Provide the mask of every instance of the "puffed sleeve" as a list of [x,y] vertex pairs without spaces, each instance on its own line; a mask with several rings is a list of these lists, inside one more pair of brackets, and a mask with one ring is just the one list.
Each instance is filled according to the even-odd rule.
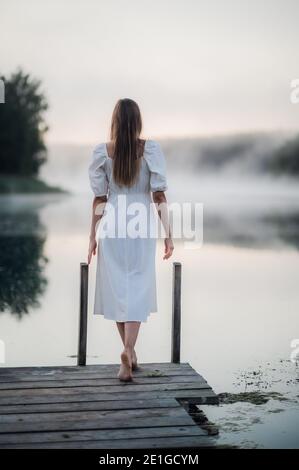
[[105,169],[106,156],[104,146],[104,144],[100,144],[95,147],[93,151],[90,159],[88,171],[91,189],[96,197],[107,195],[108,191],[108,180],[107,175]]
[[165,191],[168,189],[166,171],[166,160],[162,149],[160,144],[156,141],[152,140],[148,140],[144,156],[147,162],[150,172],[150,188],[152,192],[159,191]]

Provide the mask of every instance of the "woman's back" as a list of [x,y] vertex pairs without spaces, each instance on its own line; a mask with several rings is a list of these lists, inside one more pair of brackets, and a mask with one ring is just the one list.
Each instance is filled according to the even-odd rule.
[[151,192],[163,191],[167,189],[165,158],[159,143],[154,140],[146,140],[143,153],[140,157],[140,167],[136,180],[132,186],[121,186],[116,183],[113,176],[113,159],[109,153],[106,143],[101,143],[94,148],[89,168],[89,174],[91,186],[95,196],[103,196],[108,194],[107,202],[105,206],[105,214],[99,225],[99,244],[94,313],[103,315],[107,318],[119,321],[146,321],[149,314],[157,311],[155,271],[156,227],[154,212],[151,202]]
[[106,143],[101,143],[94,148],[89,168],[89,174],[91,186],[95,196],[101,196],[109,194],[109,198],[117,194],[148,193],[158,191],[164,191],[167,189],[166,174],[166,163],[164,155],[160,145],[157,141],[148,139],[144,142],[143,155],[139,156],[139,174],[132,186],[121,186],[116,183],[113,177],[113,159]]

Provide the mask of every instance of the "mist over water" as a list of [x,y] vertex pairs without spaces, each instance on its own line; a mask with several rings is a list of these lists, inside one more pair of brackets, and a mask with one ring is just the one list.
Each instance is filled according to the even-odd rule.
[[[276,158],[276,154],[283,144],[294,137],[294,132],[264,133],[180,139],[160,140],[167,162],[169,189],[167,193],[169,203],[174,202],[202,203],[204,212],[204,241],[210,243],[220,243],[261,248],[273,246],[288,245],[299,248],[299,188],[298,179],[288,175],[273,174],[270,163]],[[51,145],[48,163],[42,168],[42,177],[50,183],[64,187],[77,195],[91,195],[87,171],[87,167],[94,145]]]
[[[169,176],[176,176],[176,181],[170,179],[169,183],[170,189],[182,190],[186,192],[190,189],[189,178],[193,178],[192,189],[200,190],[202,184],[204,189],[214,186],[216,193],[223,190],[232,192],[244,189],[244,185],[254,193],[256,189],[269,189],[272,182],[278,188],[288,187],[293,178],[274,175],[269,164],[277,158],[276,153],[284,143],[293,138],[296,134],[292,132],[274,132],[270,133],[245,134],[207,137],[171,139],[159,139],[166,157]],[[95,144],[87,145],[53,144],[49,146],[49,160],[42,168],[42,177],[49,181],[62,184],[67,188],[77,193],[89,192],[89,185],[87,181],[87,164]],[[252,186],[254,180],[258,181],[256,187]]]

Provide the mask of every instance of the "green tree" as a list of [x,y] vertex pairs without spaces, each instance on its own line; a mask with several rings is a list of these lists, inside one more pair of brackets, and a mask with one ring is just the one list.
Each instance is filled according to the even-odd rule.
[[0,105],[0,174],[27,176],[36,176],[40,166],[47,160],[47,152],[44,140],[44,136],[48,129],[44,119],[44,113],[48,108],[48,104],[44,95],[40,90],[41,84],[40,80],[31,78],[29,74],[25,73],[19,69],[9,77],[1,76],[5,86],[5,103]]

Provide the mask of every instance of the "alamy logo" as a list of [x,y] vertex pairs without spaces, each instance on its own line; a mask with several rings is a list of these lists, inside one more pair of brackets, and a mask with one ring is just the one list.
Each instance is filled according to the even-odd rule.
[[[97,228],[97,238],[153,238],[168,237],[171,231],[172,237],[183,239],[185,248],[197,248],[202,246],[203,240],[203,204],[198,202],[193,203],[189,202],[178,203],[174,202],[167,204],[163,202],[158,204],[150,203],[150,212],[145,202],[129,202],[125,194],[117,195],[117,203],[115,206],[115,201],[111,202],[100,203],[95,207],[95,215],[101,215],[101,222]],[[155,205],[160,216],[156,216]]]
[[293,350],[290,355],[290,358],[291,362],[295,363],[299,362],[299,339],[297,338],[296,338],[292,340],[290,346]]
[[290,94],[290,100],[292,104],[298,104],[299,102],[299,79],[293,79],[290,85],[292,90]]
[[3,80],[1,78],[0,80],[0,103],[5,103],[5,85]]

